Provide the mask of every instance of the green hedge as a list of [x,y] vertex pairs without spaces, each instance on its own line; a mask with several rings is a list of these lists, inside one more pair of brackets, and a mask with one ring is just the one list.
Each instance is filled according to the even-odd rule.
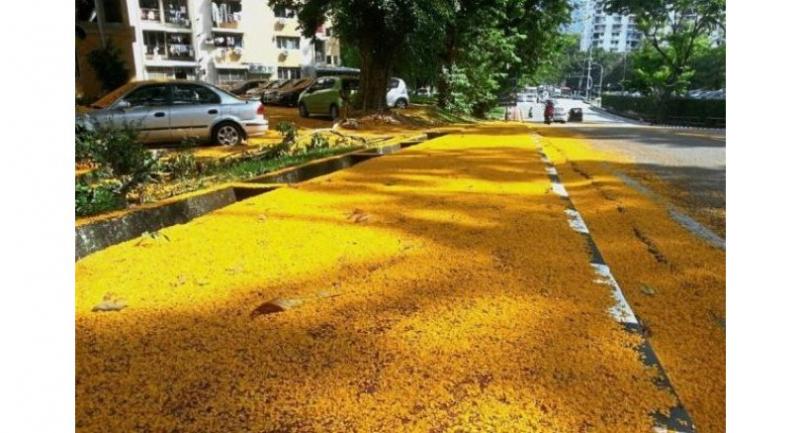
[[[725,126],[726,100],[679,98],[672,98],[664,102],[662,123],[701,126]],[[656,121],[659,104],[654,97],[640,97],[613,95],[603,95],[602,102],[603,107],[619,114],[640,118],[649,121]]]

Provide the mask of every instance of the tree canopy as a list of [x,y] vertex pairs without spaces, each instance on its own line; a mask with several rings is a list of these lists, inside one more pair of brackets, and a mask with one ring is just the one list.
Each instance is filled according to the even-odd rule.
[[724,31],[725,21],[725,0],[603,0],[606,12],[627,15],[634,14],[637,28],[643,33],[646,46],[636,56],[635,83],[661,98],[667,98],[686,89],[694,72],[692,62],[702,44],[702,41],[716,31]]
[[439,91],[439,103],[448,108],[480,114],[486,111],[498,95],[514,87],[523,75],[532,73],[546,62],[558,37],[558,28],[569,20],[570,7],[568,0],[268,0],[271,6],[291,7],[297,10],[305,36],[313,37],[316,29],[326,18],[331,20],[335,31],[344,46],[349,45],[357,49],[357,63],[361,70],[361,109],[378,110],[384,108],[386,85],[391,73],[399,73],[413,83],[436,84]]

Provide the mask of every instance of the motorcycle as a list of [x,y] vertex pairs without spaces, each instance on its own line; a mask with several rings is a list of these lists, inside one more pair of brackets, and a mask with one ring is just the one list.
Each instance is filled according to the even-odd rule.
[[545,124],[549,125],[553,122],[554,118],[554,112],[555,108],[553,103],[551,102],[553,101],[548,101],[545,106],[544,117]]

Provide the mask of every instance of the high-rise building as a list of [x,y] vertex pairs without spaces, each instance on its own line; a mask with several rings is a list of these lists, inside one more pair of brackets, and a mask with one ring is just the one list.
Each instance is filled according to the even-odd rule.
[[636,28],[633,16],[623,16],[616,14],[608,14],[603,11],[602,2],[593,0],[578,0],[573,3],[573,13],[572,18],[573,22],[569,28],[575,33],[581,33],[580,51],[586,51],[590,48],[616,52],[626,52],[635,49],[640,45],[642,34]]
[[86,31],[86,38],[77,42],[77,88],[87,95],[98,95],[99,85],[86,57],[90,51],[109,42],[120,49],[133,79],[163,79],[178,78],[197,79],[216,84],[220,84],[252,78],[292,78],[314,74],[317,68],[340,65],[339,43],[328,23],[317,28],[313,38],[306,38],[300,32],[296,11],[282,8],[270,8],[265,0],[83,0],[87,6],[84,16],[77,17],[78,25]]

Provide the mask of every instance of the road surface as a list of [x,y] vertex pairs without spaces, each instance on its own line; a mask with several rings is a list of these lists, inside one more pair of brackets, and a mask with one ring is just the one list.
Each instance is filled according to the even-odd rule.
[[[603,163],[604,156],[582,140],[564,136],[540,136],[531,125],[497,122],[474,126],[347,169],[246,199],[185,223],[87,255],[76,263],[76,430],[81,433],[119,431],[441,432],[450,431],[559,432],[647,432],[662,424],[655,412],[668,413],[682,403],[702,433],[724,432],[725,352],[724,253],[697,240],[669,218],[663,206],[616,179]],[[641,348],[650,345],[664,369],[657,369]]]
[[[725,175],[726,171],[725,154],[725,130],[713,129],[666,127],[657,127],[621,117],[593,108],[581,100],[557,99],[557,103],[568,109],[575,107],[583,108],[584,122],[564,125],[553,124],[547,127],[555,129],[550,134],[557,134],[560,127],[587,138],[597,149],[625,154],[629,159],[629,163],[618,163],[616,169],[627,176],[625,181],[635,181],[680,209],[724,239],[725,235]],[[527,121],[540,122],[543,107],[534,106],[534,112],[539,115]],[[526,104],[520,107],[525,117],[532,105]],[[543,133],[548,134],[546,128]]]

